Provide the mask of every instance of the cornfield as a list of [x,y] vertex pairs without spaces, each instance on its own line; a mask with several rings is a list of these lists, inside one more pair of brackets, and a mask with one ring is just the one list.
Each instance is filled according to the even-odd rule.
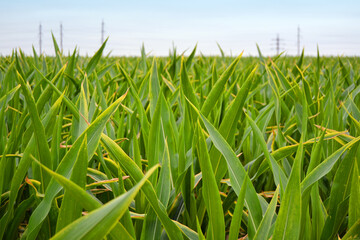
[[38,55],[34,49],[32,56],[26,56],[20,49],[14,50],[12,55],[0,57],[0,239],[208,239],[212,240],[229,239],[359,239],[360,233],[360,134],[360,59],[355,57],[304,57],[276,56],[271,58],[262,55],[259,48],[259,57],[204,56],[196,53],[196,46],[187,57],[172,49],[168,57],[147,56],[143,47],[140,57],[118,57],[104,56],[106,41],[92,57],[80,57],[77,50],[68,54],[61,53],[54,38],[55,56]]

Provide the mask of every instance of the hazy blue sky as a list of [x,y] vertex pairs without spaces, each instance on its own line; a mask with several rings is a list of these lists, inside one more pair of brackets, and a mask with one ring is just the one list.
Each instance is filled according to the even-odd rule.
[[101,20],[105,21],[105,35],[110,37],[106,50],[111,51],[115,55],[139,55],[141,44],[145,44],[146,51],[154,55],[166,55],[174,43],[180,53],[188,49],[189,53],[197,42],[199,51],[207,55],[219,54],[216,42],[220,44],[226,53],[235,55],[244,50],[245,55],[257,55],[255,43],[258,43],[264,54],[270,55],[275,53],[273,38],[280,34],[282,49],[291,56],[297,53],[297,26],[301,28],[301,46],[305,48],[305,53],[309,55],[315,55],[317,43],[320,49],[320,53],[324,55],[360,55],[360,0],[326,1],[305,0],[301,1],[240,1],[230,0],[214,1],[210,0],[154,1],[117,1],[113,0],[105,1],[68,1],[14,0],[10,1],[0,0],[0,54],[5,55],[11,53],[12,48],[20,47],[27,53],[31,53],[31,45],[39,50],[39,24],[42,23],[43,43],[43,51],[48,54],[52,54],[51,29],[59,42],[59,24],[63,23],[63,46],[66,53],[78,45],[81,54],[93,54],[100,45],[101,37]]

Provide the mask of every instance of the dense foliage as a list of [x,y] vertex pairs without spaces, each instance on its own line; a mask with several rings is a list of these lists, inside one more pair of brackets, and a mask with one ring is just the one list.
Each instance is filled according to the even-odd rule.
[[102,57],[106,41],[93,57],[79,57],[76,50],[68,56],[60,52],[54,39],[56,57],[49,57],[35,53],[30,58],[17,49],[10,57],[0,57],[0,239],[50,239],[167,239],[237,239],[243,237],[250,239],[353,239],[360,234],[360,147],[360,59],[355,57],[293,57],[281,56],[266,58],[259,53],[259,57],[207,57],[196,54],[196,47],[188,57],[180,56],[174,48],[168,57],[148,57],[143,47],[141,57]]

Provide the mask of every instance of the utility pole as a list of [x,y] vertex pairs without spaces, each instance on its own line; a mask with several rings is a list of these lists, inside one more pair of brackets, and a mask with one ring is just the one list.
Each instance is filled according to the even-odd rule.
[[63,50],[63,27],[61,22],[60,24],[60,46],[62,52]]
[[104,20],[102,20],[102,24],[101,27],[102,25],[101,32],[101,44],[103,44],[104,40],[104,32],[105,34],[104,25]]
[[278,33],[275,39],[273,39],[271,40],[276,42],[275,43],[276,54],[279,55],[281,49],[281,45],[282,45],[284,44],[280,42],[284,40],[280,38]]
[[277,34],[276,41],[276,48],[277,56],[279,54],[280,50],[280,41],[279,34]]
[[39,29],[39,46],[40,56],[42,52],[42,26],[40,22]]
[[298,57],[300,54],[300,28],[298,25],[297,32],[297,48],[298,52],[297,50]]

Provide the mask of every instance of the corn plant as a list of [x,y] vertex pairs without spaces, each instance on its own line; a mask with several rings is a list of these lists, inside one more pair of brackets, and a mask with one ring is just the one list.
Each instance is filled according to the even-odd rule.
[[211,239],[357,239],[360,235],[360,121],[360,60],[356,57],[306,57],[303,52],[300,57],[279,56],[265,58],[258,47],[259,57],[216,57],[196,55],[196,46],[187,57],[178,54],[175,48],[170,51],[169,57],[148,57],[143,46],[140,57],[116,57],[104,56],[106,41],[92,57],[79,56],[77,49],[67,55],[60,51],[54,38],[55,57],[40,55],[34,50],[32,56],[26,56],[20,49],[0,58],[0,239]]

